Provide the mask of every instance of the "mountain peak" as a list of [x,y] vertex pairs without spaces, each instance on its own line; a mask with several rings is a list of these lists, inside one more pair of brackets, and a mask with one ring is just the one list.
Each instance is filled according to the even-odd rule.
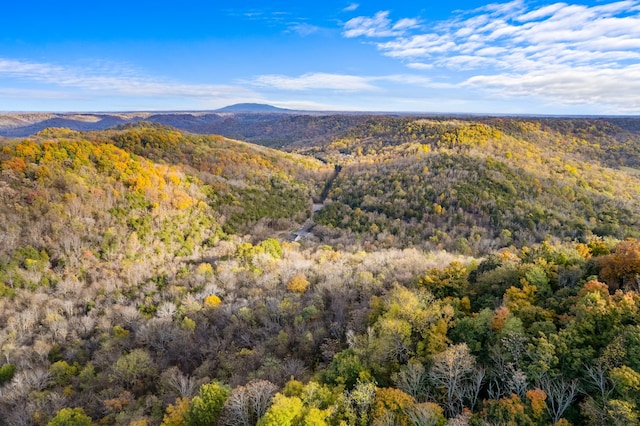
[[216,112],[249,112],[258,113],[281,112],[291,112],[292,110],[281,108],[266,104],[252,103],[238,103],[218,109]]

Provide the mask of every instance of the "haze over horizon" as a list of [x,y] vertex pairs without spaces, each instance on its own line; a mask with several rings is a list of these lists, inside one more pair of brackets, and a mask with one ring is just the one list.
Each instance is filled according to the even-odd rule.
[[0,17],[0,111],[108,111],[211,110],[237,103],[262,103],[290,109],[315,110],[586,115],[640,114],[640,0],[548,2],[519,0],[489,4],[472,0],[451,3],[413,4],[376,1],[361,3],[334,1],[310,4],[275,1],[265,5],[257,0],[222,6],[203,1],[176,2],[125,2],[118,0],[103,4],[71,2],[34,4],[9,2]]

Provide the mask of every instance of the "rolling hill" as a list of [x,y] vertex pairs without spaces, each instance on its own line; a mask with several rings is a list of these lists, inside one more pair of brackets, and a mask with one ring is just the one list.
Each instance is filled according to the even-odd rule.
[[375,245],[388,246],[422,245],[431,249],[440,248],[478,254],[513,244],[518,246],[541,241],[549,237],[585,241],[593,236],[622,238],[626,236],[638,237],[640,183],[638,176],[640,137],[605,120],[551,120],[493,119],[479,121],[388,118],[372,119],[326,146],[301,149],[343,166],[328,196],[333,202],[319,214],[318,222],[333,230],[342,230]]
[[[257,425],[302,424],[336,425],[391,424],[636,424],[639,417],[640,339],[640,146],[635,119],[478,118],[371,115],[195,114],[113,115],[116,127],[87,131],[49,127],[27,137],[0,141],[0,425],[112,424],[167,426],[177,424]],[[219,135],[191,133],[163,124],[163,120],[183,121],[184,126],[221,126],[257,140],[285,142],[290,153]],[[14,118],[22,123],[58,119],[54,115]],[[84,115],[73,119],[98,126],[98,117]]]

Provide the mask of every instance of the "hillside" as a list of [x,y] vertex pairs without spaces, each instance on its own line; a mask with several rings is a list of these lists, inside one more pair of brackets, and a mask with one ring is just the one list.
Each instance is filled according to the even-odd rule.
[[[162,124],[140,120],[93,132],[50,127],[24,139],[0,140],[0,425],[265,425],[302,424],[332,425],[635,424],[640,420],[640,244],[638,240],[640,187],[637,126],[634,120],[374,117],[288,117],[293,126],[274,133],[290,132],[293,154],[220,136],[186,133]],[[307,139],[293,137],[306,127]]]
[[24,137],[32,135],[47,128],[63,127],[78,131],[103,130],[113,126],[142,120],[150,114],[144,113],[130,113],[96,114],[56,113],[6,113],[0,115],[0,136],[11,137]]
[[607,121],[490,119],[481,121],[388,118],[373,119],[326,146],[302,150],[343,166],[328,195],[332,202],[320,213],[317,221],[326,226],[325,233],[336,237],[336,230],[345,236],[352,235],[373,246],[388,247],[420,246],[429,249],[444,249],[479,255],[513,244],[521,246],[548,239],[587,241],[594,236],[622,238],[639,236],[640,210],[640,136],[623,130]]
[[240,106],[243,111],[219,112],[189,112],[96,114],[26,113],[0,114],[0,136],[11,137],[26,137],[50,127],[64,127],[78,131],[104,130],[116,125],[134,124],[142,120],[163,125],[168,125],[187,132],[203,134],[218,134],[226,137],[244,140],[267,146],[282,148],[291,145],[301,145],[327,143],[333,138],[342,134],[358,124],[366,120],[365,116],[357,114],[347,115],[284,111],[255,112],[253,107],[244,108]]
[[148,262],[159,265],[176,256],[192,256],[211,238],[220,238],[224,231],[247,232],[254,226],[281,231],[293,228],[310,214],[311,199],[324,173],[322,163],[218,137],[190,137],[170,128],[137,126],[130,129],[87,134],[61,129],[44,130],[34,138],[3,146],[2,194],[4,203],[2,215],[3,258],[8,259],[24,247],[46,253],[53,263],[76,265],[88,254],[98,259],[109,260],[111,250],[117,250],[129,240],[134,239],[136,248],[130,259],[138,268]]

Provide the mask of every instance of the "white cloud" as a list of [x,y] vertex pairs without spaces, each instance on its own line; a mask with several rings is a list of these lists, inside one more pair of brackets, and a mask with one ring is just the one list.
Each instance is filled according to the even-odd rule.
[[374,81],[381,81],[390,82],[408,85],[417,86],[430,87],[432,82],[429,78],[423,76],[406,74],[395,74],[397,75],[392,75],[373,77],[368,78]]
[[593,8],[598,14],[612,16],[617,13],[624,12],[631,10],[638,11],[638,5],[637,1],[630,0],[626,0],[608,4],[600,5]]
[[0,87],[0,98],[15,99],[23,99],[27,98],[36,99],[49,99],[53,100],[70,99],[77,99],[80,97],[66,91],[44,90],[22,89]]
[[113,69],[113,66],[98,68],[89,68],[69,67],[43,63],[29,62],[0,58],[0,78],[35,82],[56,87],[75,88],[81,92],[94,95],[98,93],[121,96],[208,98],[212,97],[251,96],[255,94],[243,88],[227,85],[198,85],[167,81],[143,76],[127,68],[119,68]]
[[310,73],[295,77],[280,75],[262,75],[254,79],[251,83],[257,86],[293,91],[325,90],[329,90],[349,92],[369,92],[382,90],[382,87],[375,83],[390,83],[413,86],[431,87],[432,80],[424,76],[409,74],[397,74],[377,76],[364,76],[337,74],[320,73]]
[[407,64],[408,67],[413,69],[424,70],[429,70],[434,68],[433,64],[427,64],[419,62],[412,62]]
[[391,21],[388,17],[389,13],[388,11],[380,11],[372,18],[362,16],[351,19],[344,26],[345,31],[344,32],[345,37],[351,38],[360,36],[373,37],[386,37],[400,34],[390,29]]
[[344,8],[342,10],[346,12],[353,11],[357,10],[359,6],[359,4],[357,3],[352,3],[350,4]]
[[411,18],[403,18],[405,19],[401,19],[394,24],[392,28],[394,30],[402,30],[414,28],[419,25],[419,21],[417,19]]
[[[395,27],[385,11],[378,12],[373,18],[358,17],[344,25],[344,37],[382,38],[375,44],[382,54],[402,61],[410,68],[446,77],[445,82],[457,81],[458,86],[488,91],[492,94],[504,97],[535,96],[563,104],[608,104],[619,110],[640,112],[640,87],[638,69],[640,62],[640,0],[626,0],[588,6],[580,4],[558,3],[536,6],[521,0],[516,0],[506,3],[493,3],[471,11],[460,11],[450,20],[434,24],[426,32],[414,18],[400,34],[394,34]],[[439,83],[434,79],[432,85]]]
[[415,36],[408,38],[399,38],[395,40],[378,44],[378,48],[384,52],[388,56],[400,58],[410,58],[429,57],[433,54],[442,53],[446,53],[457,46],[449,35],[428,34]]
[[321,111],[341,111],[346,110],[345,106],[340,104],[326,103],[313,101],[301,100],[274,100],[272,101],[268,101],[268,103],[277,107],[296,110]]
[[302,36],[307,36],[317,32],[321,29],[320,27],[305,23],[294,23],[290,25],[290,29],[295,32]]
[[477,9],[477,11],[486,11],[493,15],[497,15],[512,16],[517,14],[525,8],[524,4],[524,0],[514,0],[507,3],[495,3],[489,4]]
[[524,14],[516,18],[517,21],[524,22],[535,20],[541,18],[545,18],[551,16],[561,9],[567,5],[564,3],[555,3],[557,4],[548,5]]
[[323,73],[309,73],[296,77],[292,77],[281,75],[263,75],[256,78],[253,82],[255,85],[285,90],[299,91],[303,90],[322,89],[349,91],[375,90],[377,88],[370,84],[367,78],[361,76]]
[[394,23],[389,19],[389,11],[379,11],[372,17],[360,16],[345,22],[343,35],[348,38],[352,38],[361,36],[370,37],[390,37],[401,36],[408,30],[417,26],[420,22],[416,19],[410,18],[404,18]]
[[640,75],[640,64],[622,70],[608,69],[600,69],[589,67],[556,67],[553,72],[543,71],[533,71],[521,74],[502,74],[474,76],[463,83],[465,87],[486,89],[501,97],[518,96],[537,96],[550,99],[561,104],[592,104],[609,105],[617,111],[630,113],[640,111]]

